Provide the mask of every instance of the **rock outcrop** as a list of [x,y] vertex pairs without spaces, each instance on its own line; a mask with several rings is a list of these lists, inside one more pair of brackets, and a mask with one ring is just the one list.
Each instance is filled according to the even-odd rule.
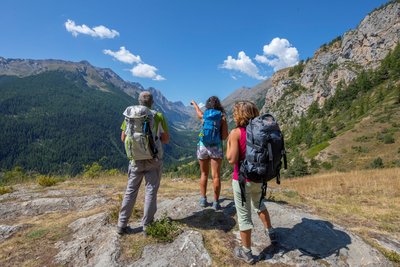
[[[60,231],[68,233],[55,242],[56,253],[51,258],[52,264],[68,266],[212,266],[215,262],[205,245],[203,233],[213,231],[224,238],[222,245],[227,246],[228,252],[232,250],[235,244],[239,246],[235,215],[236,210],[232,199],[227,198],[221,199],[222,210],[216,211],[210,207],[204,208],[199,207],[197,195],[185,195],[172,199],[160,199],[156,217],[161,218],[165,216],[178,223],[183,231],[170,243],[151,243],[145,246],[139,258],[129,260],[121,258],[123,239],[116,232],[115,223],[110,222],[110,216],[107,210],[96,212],[101,206],[110,205],[110,199],[104,198],[108,202],[94,201],[111,188],[99,188],[86,196],[77,190],[47,190],[43,192],[29,189],[21,189],[7,196],[3,195],[0,204],[0,210],[13,209],[15,216],[0,217],[0,244],[12,241],[17,234],[32,226],[4,222],[26,220],[27,206],[32,207],[29,216],[32,222],[43,220],[49,223],[45,216],[53,216],[57,212],[61,214],[68,212],[75,219]],[[279,245],[272,245],[264,233],[263,225],[253,212],[254,229],[252,233],[253,252],[261,263],[298,266],[393,266],[380,252],[367,244],[359,237],[337,225],[300,210],[272,202],[266,202],[273,224],[279,236]],[[140,227],[140,221],[131,221],[138,231],[132,231],[131,235],[142,235],[138,240],[144,240]],[[238,265],[242,263],[231,254],[229,265]],[[0,256],[0,265],[8,266],[14,263],[4,262]],[[84,211],[85,203],[92,203],[91,209]],[[22,236],[38,232],[29,231],[18,235]],[[14,203],[22,211],[17,213]],[[15,201],[18,196],[24,201]],[[83,200],[78,205],[77,198]]]
[[400,2],[394,1],[379,9],[372,12],[363,19],[356,29],[349,31],[317,50],[312,58],[300,63],[297,72],[292,69],[286,69],[279,71],[272,76],[272,87],[266,88],[265,104],[262,110],[264,112],[268,111],[274,113],[282,120],[289,123],[299,116],[307,111],[309,106],[316,100],[321,106],[326,99],[334,95],[339,82],[343,82],[347,84],[352,80],[363,70],[378,67],[381,60],[399,43],[400,37]]

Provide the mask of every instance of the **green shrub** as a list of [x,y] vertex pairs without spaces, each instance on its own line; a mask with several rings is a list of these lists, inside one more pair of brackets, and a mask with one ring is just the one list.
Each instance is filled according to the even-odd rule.
[[301,60],[299,63],[291,68],[290,69],[288,75],[291,76],[300,76],[300,74],[301,74],[303,70],[305,65],[304,63],[305,62]]
[[146,227],[146,234],[162,242],[172,242],[176,236],[177,236],[181,233],[181,229],[179,227],[177,223],[168,218],[167,218],[165,214],[161,219],[155,221]]
[[320,165],[325,169],[328,170],[332,169],[333,165],[329,162],[324,162]]
[[394,140],[393,134],[388,132],[388,129],[385,128],[381,133],[377,133],[376,139],[385,144],[390,144],[395,143],[395,138]]
[[2,183],[3,184],[13,184],[20,183],[25,181],[29,178],[26,174],[24,170],[20,166],[17,166],[12,169],[12,170],[4,172],[4,177]]
[[369,167],[373,169],[382,168],[384,168],[384,164],[382,158],[378,157],[379,158],[375,158],[370,164]]
[[384,134],[383,140],[384,144],[390,144],[395,143],[395,140],[392,134],[386,134],[385,136]]
[[358,146],[352,146],[352,149],[359,153],[368,153],[369,151],[370,150],[366,147]]
[[0,195],[7,194],[7,193],[11,193],[15,190],[11,187],[3,186],[0,186]]
[[37,185],[38,184],[44,187],[49,187],[54,185],[58,183],[59,181],[59,179],[53,177],[42,175],[41,175],[36,178]]
[[308,168],[308,166],[303,157],[299,155],[298,154],[290,164],[288,164],[288,169],[285,175],[285,176],[290,178],[293,177],[297,177],[304,176],[310,174]]
[[359,137],[354,138],[354,141],[359,142],[367,142],[372,138],[364,135]]
[[102,171],[102,167],[99,163],[95,162],[91,164],[93,165],[84,165],[84,171],[83,176],[86,178],[94,178],[99,177]]

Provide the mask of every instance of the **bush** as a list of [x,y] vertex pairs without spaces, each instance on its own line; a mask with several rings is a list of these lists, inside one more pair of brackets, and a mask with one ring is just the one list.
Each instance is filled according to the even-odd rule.
[[289,165],[286,173],[286,177],[290,177],[289,178],[293,177],[297,177],[304,176],[309,174],[308,166],[304,159],[304,158],[299,155],[297,155]]
[[386,134],[385,136],[384,134],[383,140],[384,144],[390,144],[395,143],[395,140],[392,134]]
[[59,181],[58,179],[53,177],[42,175],[40,175],[36,180],[37,183],[41,186],[45,187],[49,187],[54,185],[58,183]]
[[102,167],[99,163],[95,162],[91,164],[93,165],[84,165],[84,171],[83,176],[86,178],[94,178],[99,177],[102,171]]
[[380,133],[377,133],[377,137],[376,135],[377,140],[378,140],[384,143],[385,144],[390,144],[395,143],[395,140],[392,133],[388,133],[388,131],[389,130],[385,129]]
[[4,178],[2,182],[2,184],[11,184],[20,183],[26,180],[27,180],[28,177],[25,172],[20,166],[17,166],[12,169],[12,170],[4,172]]
[[358,146],[352,146],[352,149],[359,153],[368,153],[369,151],[370,150],[366,147]]
[[328,170],[332,169],[333,165],[331,163],[327,162],[323,162],[321,165],[324,169]]
[[170,219],[165,216],[167,215],[165,215],[160,219],[155,221],[146,227],[146,231],[147,235],[148,235],[155,238],[160,241],[165,242],[172,242],[176,236],[180,234],[181,230],[176,222],[174,222]]
[[12,187],[0,186],[0,195],[6,194],[8,193],[12,193],[14,190]]
[[369,167],[373,169],[382,168],[384,168],[384,164],[382,158],[378,157],[379,158],[375,158],[370,164]]

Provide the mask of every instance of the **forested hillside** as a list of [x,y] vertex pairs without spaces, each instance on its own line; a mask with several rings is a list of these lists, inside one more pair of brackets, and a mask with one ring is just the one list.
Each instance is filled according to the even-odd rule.
[[[14,76],[0,76],[0,127],[1,131],[0,148],[0,169],[7,170],[19,165],[26,171],[75,175],[83,171],[84,166],[97,162],[105,169],[118,169],[125,170],[128,162],[125,155],[124,148],[120,140],[120,126],[123,120],[122,113],[127,106],[135,104],[137,100],[129,96],[111,83],[104,84],[102,90],[91,87],[79,72],[71,71],[51,71],[21,78]],[[191,132],[180,132],[171,126],[171,143],[166,147],[165,160],[165,168],[170,168],[170,164],[184,162],[195,154],[189,149],[195,146],[195,142],[190,138]]]
[[[312,103],[306,114],[301,116],[296,126],[288,129],[289,138],[287,143],[292,153],[293,162],[296,168],[289,171],[289,176],[295,176],[318,171],[322,169],[334,169],[342,171],[347,171],[355,169],[390,167],[400,166],[400,152],[399,148],[400,136],[400,44],[383,59],[380,66],[376,69],[363,70],[356,78],[347,85],[339,83],[335,95],[330,98],[321,106],[316,102]],[[309,169],[305,163],[303,157],[310,160]]]

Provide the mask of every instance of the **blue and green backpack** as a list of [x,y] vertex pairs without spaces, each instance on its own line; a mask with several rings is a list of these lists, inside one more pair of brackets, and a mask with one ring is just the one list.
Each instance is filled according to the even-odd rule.
[[220,144],[221,144],[221,131],[220,133],[221,124],[222,112],[218,110],[212,109],[207,109],[203,114],[203,125],[199,135],[200,141],[206,146],[216,146]]

